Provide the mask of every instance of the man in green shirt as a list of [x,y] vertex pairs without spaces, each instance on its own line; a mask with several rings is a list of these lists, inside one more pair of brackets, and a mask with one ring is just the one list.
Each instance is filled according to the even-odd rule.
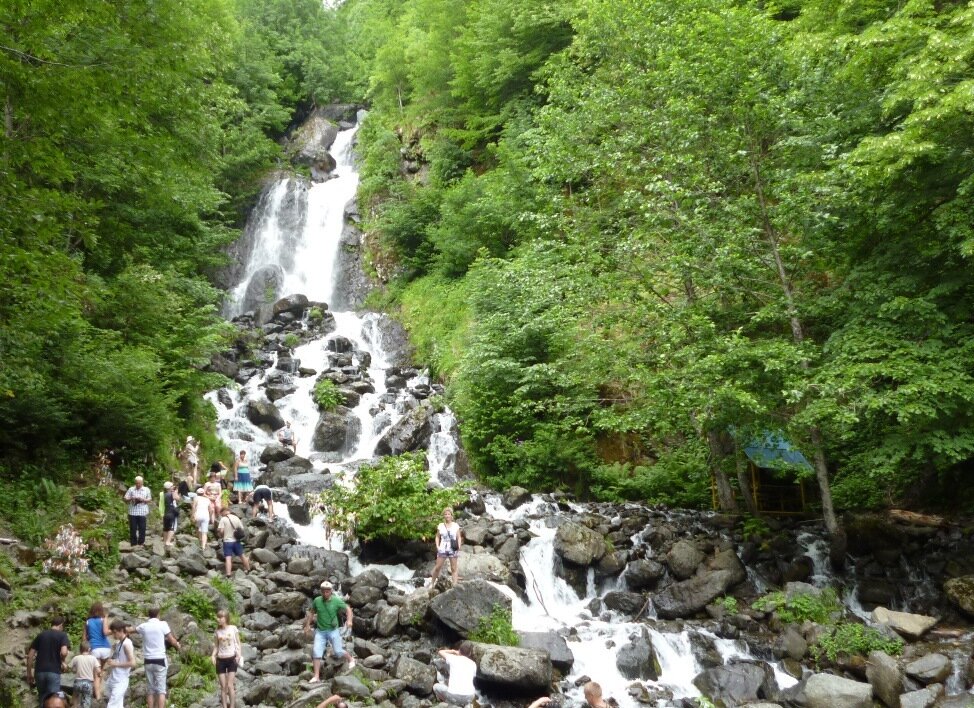
[[310,635],[312,619],[316,620],[313,648],[313,674],[312,683],[320,681],[321,662],[329,643],[332,647],[334,657],[347,661],[349,670],[355,666],[355,659],[344,650],[340,629],[339,610],[345,610],[347,614],[345,625],[350,632],[352,627],[353,615],[351,608],[340,598],[333,593],[333,585],[326,580],[320,584],[320,596],[315,598],[305,620],[304,631]]

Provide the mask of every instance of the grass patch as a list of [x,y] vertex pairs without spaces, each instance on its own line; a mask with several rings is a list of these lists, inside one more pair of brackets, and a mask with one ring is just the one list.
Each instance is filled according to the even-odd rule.
[[477,629],[470,635],[470,639],[475,642],[507,646],[518,646],[520,639],[513,627],[511,611],[499,604],[495,604],[489,616],[481,617]]
[[841,616],[842,606],[834,590],[827,588],[818,594],[806,593],[798,594],[788,597],[782,592],[776,592],[770,593],[756,600],[752,605],[754,609],[764,612],[774,612],[783,623],[800,623],[807,620],[820,624],[830,624],[834,622],[837,616]]
[[429,367],[434,375],[448,381],[457,370],[465,348],[467,336],[472,320],[468,291],[471,286],[465,279],[452,280],[439,275],[430,275],[411,282],[400,291],[398,317],[409,332],[411,343],[415,346],[417,358]]

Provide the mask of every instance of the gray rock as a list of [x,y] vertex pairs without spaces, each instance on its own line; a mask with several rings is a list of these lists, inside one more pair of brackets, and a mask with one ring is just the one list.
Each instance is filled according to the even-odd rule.
[[293,451],[289,448],[276,443],[274,443],[264,448],[260,454],[259,461],[264,464],[282,462],[290,459],[294,457]]
[[438,620],[464,638],[477,629],[481,618],[489,616],[495,605],[499,605],[510,611],[511,607],[511,600],[497,588],[483,580],[463,581],[455,587],[435,597],[429,605],[430,609]]
[[873,708],[872,697],[873,690],[870,684],[855,681],[830,674],[812,674],[805,683],[804,688],[806,708]]
[[712,571],[723,570],[730,572],[730,584],[735,585],[744,581],[747,576],[746,569],[740,559],[732,549],[728,548],[717,552],[717,553],[705,563],[707,569]]
[[944,584],[944,591],[949,600],[970,617],[974,617],[974,575],[968,575],[949,579]]
[[383,597],[383,592],[378,588],[367,585],[356,585],[349,594],[347,600],[348,604],[355,608],[360,608],[374,605],[379,600]]
[[285,480],[284,485],[288,492],[302,497],[310,493],[317,493],[334,486],[335,481],[333,476],[330,472],[311,471],[291,475]]
[[884,607],[876,607],[871,614],[871,618],[874,622],[887,625],[902,637],[911,640],[917,640],[938,623],[938,618],[924,615],[892,611]]
[[646,559],[641,559],[629,562],[623,576],[627,586],[630,590],[638,592],[655,588],[658,582],[665,574],[665,567],[657,561]]
[[628,679],[658,680],[661,669],[648,632],[644,630],[641,634],[619,649],[616,659],[616,666],[622,676]]
[[394,677],[405,682],[409,689],[419,695],[424,696],[431,695],[436,678],[436,670],[431,666],[401,654],[393,668],[392,673]]
[[900,708],[930,708],[935,705],[944,693],[944,687],[940,684],[934,684],[923,689],[902,694],[899,698],[900,702]]
[[512,486],[503,493],[502,499],[502,503],[505,508],[512,510],[530,501],[531,499],[531,493],[525,488],[518,486]]
[[381,591],[386,590],[389,586],[389,580],[387,576],[377,569],[369,569],[352,578],[351,582],[355,587],[362,586],[366,586],[379,589]]
[[486,519],[477,519],[462,525],[462,532],[465,543],[477,546],[484,546],[489,536],[489,528],[490,522]]
[[423,405],[406,414],[383,434],[376,444],[375,454],[380,456],[389,455],[397,455],[414,450],[428,448],[432,430],[432,410],[428,405]]
[[293,294],[282,298],[276,301],[273,305],[273,312],[275,316],[285,313],[289,313],[300,317],[310,304],[308,298],[302,294]]
[[265,394],[270,401],[274,402],[292,394],[297,390],[296,386],[280,384],[270,384],[264,387]]
[[284,426],[284,420],[279,410],[268,400],[252,399],[247,402],[246,416],[251,423],[257,426],[267,425],[271,430],[276,430]]
[[196,577],[206,575],[208,570],[206,561],[199,549],[192,545],[178,557],[176,563],[181,573]]
[[565,638],[554,632],[519,632],[520,644],[522,648],[543,650],[547,652],[554,668],[564,675],[569,673],[574,663],[574,657]]
[[693,683],[703,694],[719,705],[742,705],[758,699],[773,698],[777,695],[778,689],[771,668],[762,662],[750,662],[743,661],[705,670],[694,678]]
[[730,588],[733,576],[730,570],[719,570],[705,573],[684,581],[671,585],[653,597],[653,603],[660,618],[673,619],[689,617],[702,610],[705,606]]
[[510,578],[510,570],[507,565],[495,556],[485,553],[464,553],[460,554],[458,562],[460,576],[466,579],[473,579],[478,578],[502,583],[506,583]]
[[704,553],[692,542],[685,540],[680,540],[675,543],[665,557],[666,562],[673,576],[680,580],[685,580],[693,575],[705,558]]
[[799,631],[793,625],[787,625],[779,635],[774,644],[772,651],[773,655],[778,658],[788,657],[799,662],[805,655],[808,649],[808,643]]
[[568,521],[559,526],[555,536],[554,547],[555,552],[566,562],[579,566],[587,566],[600,559],[606,552],[605,540],[603,536],[588,528],[574,521]]
[[478,665],[477,679],[489,688],[503,693],[537,694],[547,691],[552,680],[553,674],[552,664],[547,652],[542,650],[473,643],[473,656]]
[[939,653],[930,653],[904,666],[906,675],[926,685],[945,681],[952,671],[952,664],[948,657]]
[[248,629],[256,631],[267,631],[276,628],[281,622],[268,613],[263,611],[258,611],[249,615],[245,615],[242,619],[243,626]]
[[604,596],[603,601],[606,608],[612,610],[634,617],[646,604],[646,600],[645,596],[639,593],[620,591],[610,591]]
[[426,588],[421,588],[416,590],[406,597],[399,609],[399,624],[404,627],[422,625],[431,602],[430,591]]
[[358,696],[366,698],[370,695],[369,689],[362,681],[359,677],[354,674],[347,674],[334,677],[332,685],[332,691],[346,697],[354,697]]
[[304,593],[296,591],[291,591],[287,592],[274,593],[267,596],[264,606],[265,610],[274,615],[283,615],[293,619],[298,619],[304,616],[309,602],[307,597]]
[[396,633],[399,626],[399,622],[400,608],[386,605],[382,607],[376,615],[374,621],[374,629],[376,634],[380,637],[389,637]]
[[[316,424],[312,439],[312,446],[314,450],[325,452],[343,452],[353,448],[361,432],[361,423],[351,410],[343,406],[337,406],[332,410],[323,412]],[[376,454],[384,454],[377,451]]]
[[250,553],[251,560],[255,560],[263,564],[276,567],[283,562],[281,558],[274,553],[263,548],[255,548]]
[[892,708],[899,708],[899,696],[904,691],[903,675],[895,660],[884,652],[878,651],[872,651],[869,655],[866,670],[866,678],[872,686],[874,694],[882,700],[884,704]]

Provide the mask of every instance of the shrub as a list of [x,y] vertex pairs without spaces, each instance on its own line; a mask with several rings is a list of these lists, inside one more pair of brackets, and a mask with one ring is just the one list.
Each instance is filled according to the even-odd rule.
[[324,316],[322,309],[316,306],[311,308],[308,313],[308,319],[313,322],[318,322],[322,320]]
[[801,593],[788,597],[782,592],[774,592],[761,597],[752,604],[753,608],[763,612],[774,612],[783,623],[799,623],[807,620],[822,624],[829,624],[833,622],[836,613],[841,613],[842,607],[834,590],[827,588],[817,595],[810,593]]
[[819,637],[816,647],[812,651],[819,656],[823,655],[833,662],[841,655],[860,655],[865,656],[874,650],[882,651],[892,656],[900,655],[903,648],[903,641],[898,638],[892,638],[882,634],[876,629],[855,622],[842,622],[837,625],[829,632]]
[[477,629],[470,634],[470,639],[475,642],[507,646],[518,646],[520,641],[517,633],[513,628],[511,611],[499,604],[495,604],[490,614],[480,618]]
[[71,524],[64,524],[60,528],[56,536],[45,541],[45,547],[52,555],[44,561],[43,566],[45,572],[67,578],[75,578],[87,572],[89,566],[89,562],[86,556],[87,546]]
[[759,539],[770,534],[770,528],[766,522],[759,517],[747,515],[742,524],[742,533],[745,540]]
[[198,589],[191,588],[181,593],[177,601],[178,608],[196,619],[200,627],[207,629],[215,628],[215,620],[216,606],[212,599]]
[[326,378],[322,378],[317,381],[313,390],[312,397],[317,406],[323,410],[329,410],[334,408],[342,403],[344,399],[343,395],[334,382]]
[[422,454],[406,454],[383,458],[375,465],[365,465],[359,469],[352,484],[348,485],[343,481],[316,495],[308,495],[309,502],[316,511],[324,513],[330,527],[352,537],[370,540],[378,538],[411,540],[430,538],[435,532],[436,523],[444,508],[457,505],[467,498],[466,488],[462,486],[439,489],[428,489],[429,477]]
[[287,348],[292,349],[300,344],[300,337],[292,332],[287,334],[284,338],[283,343]]

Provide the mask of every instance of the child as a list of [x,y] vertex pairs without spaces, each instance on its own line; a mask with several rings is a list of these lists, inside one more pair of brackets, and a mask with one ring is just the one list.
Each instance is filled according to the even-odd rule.
[[101,697],[101,668],[99,660],[92,654],[90,644],[83,639],[80,645],[82,653],[74,657],[70,663],[70,667],[76,676],[74,687],[72,705],[76,708],[91,708],[92,698],[98,701]]

